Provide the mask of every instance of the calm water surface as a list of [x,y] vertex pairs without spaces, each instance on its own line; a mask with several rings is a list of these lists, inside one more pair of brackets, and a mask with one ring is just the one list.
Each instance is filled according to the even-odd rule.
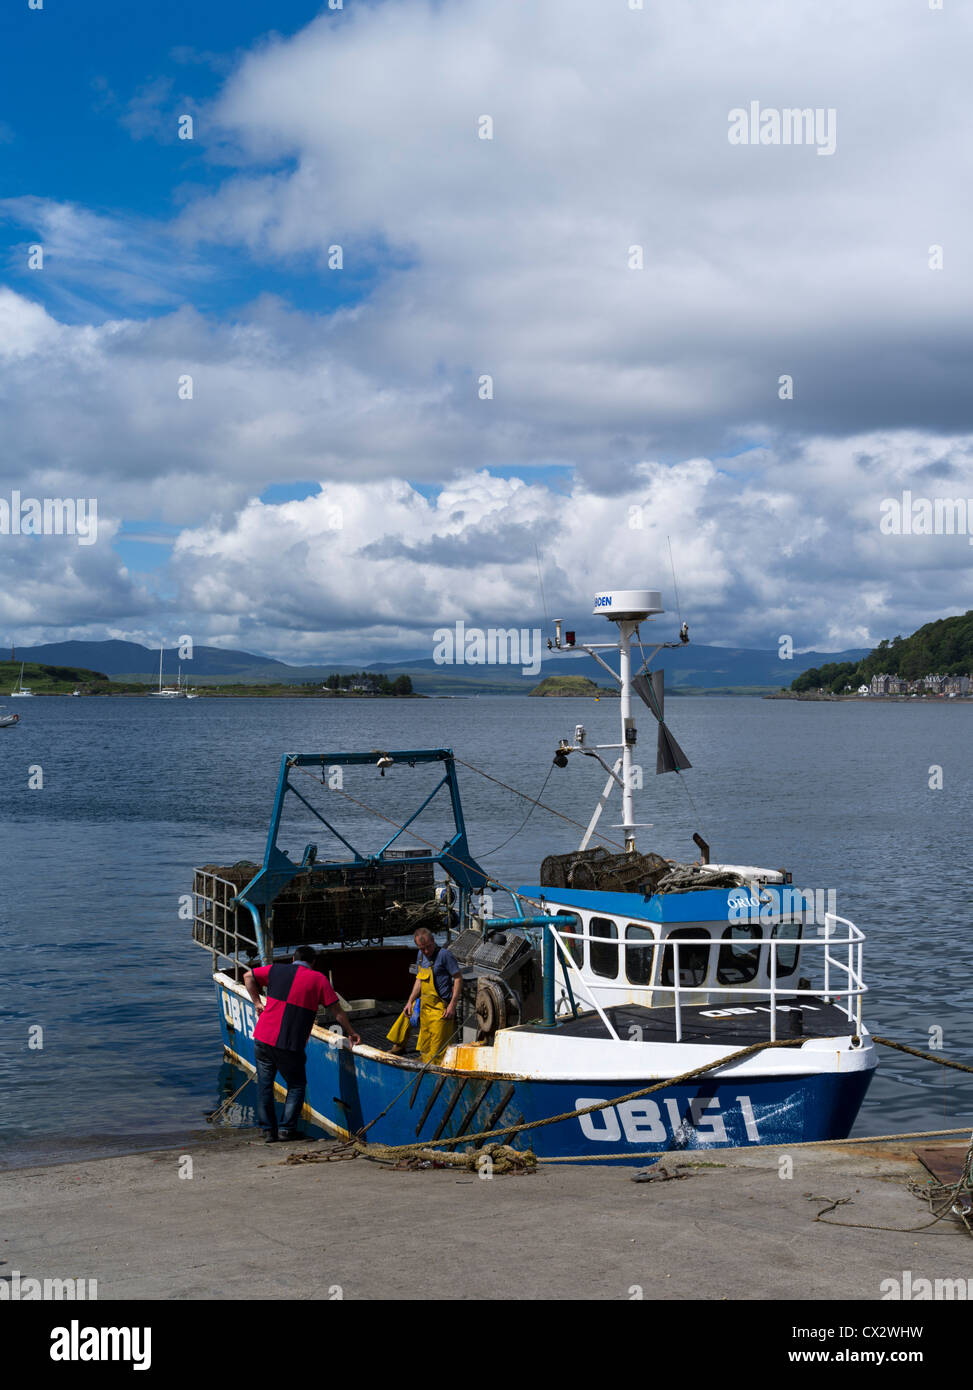
[[[421,701],[211,700],[160,702],[145,699],[40,697],[18,703],[21,725],[0,732],[0,771],[3,872],[0,919],[4,966],[0,991],[0,1166],[173,1142],[201,1127],[227,1086],[208,955],[193,944],[178,911],[196,864],[260,857],[282,752],[451,746],[459,756],[534,795],[540,790],[558,739],[583,720],[593,741],[615,741],[618,703],[498,697]],[[837,890],[838,910],[865,930],[866,1020],[875,1031],[926,1048],[931,1027],[942,1027],[944,1054],[967,1062],[973,1049],[969,983],[973,956],[969,829],[973,807],[973,708],[951,704],[805,703],[688,696],[667,701],[668,721],[695,766],[683,776],[647,777],[638,819],[655,822],[640,844],[671,857],[693,858],[692,831],[701,830],[717,860],[790,868],[796,885]],[[521,825],[527,805],[464,768],[459,769],[472,851],[506,883],[534,882],[541,857],[575,847],[579,832],[538,810],[505,849],[489,853]],[[855,1132],[872,1133],[970,1123],[973,1080],[885,1051]],[[429,768],[382,779],[370,768],[346,773],[346,790],[392,815],[415,807],[434,776]],[[549,780],[545,801],[585,822],[605,779],[595,763],[576,759]],[[303,812],[291,816],[281,843],[295,854],[312,838],[328,853],[327,834]],[[364,849],[383,843],[357,806],[329,806]],[[434,840],[446,823],[430,813],[421,832]],[[943,790],[928,787],[933,764],[943,767]],[[31,767],[42,768],[43,788],[28,788]],[[35,1026],[43,1028],[43,1049],[27,1046]]]

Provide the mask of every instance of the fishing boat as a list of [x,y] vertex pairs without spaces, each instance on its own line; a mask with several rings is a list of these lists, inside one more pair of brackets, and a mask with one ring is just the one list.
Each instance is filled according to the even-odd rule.
[[[864,934],[850,921],[820,907],[823,895],[795,890],[788,871],[712,861],[703,836],[695,834],[696,858],[677,862],[637,848],[634,794],[641,779],[634,699],[646,704],[657,726],[656,773],[682,775],[690,764],[664,720],[664,673],[651,667],[659,652],[689,641],[685,624],[677,640],[642,649],[643,630],[663,613],[658,591],[599,592],[592,612],[609,626],[610,642],[581,642],[558,621],[548,645],[558,658],[584,653],[603,665],[620,687],[620,741],[594,745],[581,724],[555,747],[554,762],[560,769],[592,759],[608,776],[577,849],[545,857],[535,883],[509,886],[479,865],[468,842],[455,755],[449,748],[283,754],[262,864],[199,867],[195,873],[193,939],[209,953],[226,1057],[253,1073],[255,1012],[242,978],[253,964],[288,960],[298,944],[313,945],[361,1040],[355,1047],[323,1010],[309,1037],[305,1117],[334,1135],[390,1145],[434,1143],[458,1150],[477,1148],[491,1135],[543,1158],[632,1164],[669,1151],[844,1138],[854,1122],[877,1064],[874,1044],[862,1019]],[[421,925],[449,945],[464,977],[453,1039],[438,1060],[392,1053],[386,1036],[411,988],[416,954],[411,932]],[[329,859],[313,841],[292,856],[279,845],[285,816],[322,825],[337,847]],[[406,777],[434,781],[410,815],[398,809]],[[600,816],[615,791],[620,792],[622,822],[600,831]],[[382,833],[377,849],[358,848],[373,812]],[[394,812],[372,805],[383,787],[397,798]],[[643,659],[632,676],[633,642]],[[421,832],[436,807],[436,828]]]
[[11,692],[11,698],[25,698],[34,696],[33,690],[29,687],[24,686],[23,681],[23,676],[25,663],[22,663],[18,686],[15,690]]

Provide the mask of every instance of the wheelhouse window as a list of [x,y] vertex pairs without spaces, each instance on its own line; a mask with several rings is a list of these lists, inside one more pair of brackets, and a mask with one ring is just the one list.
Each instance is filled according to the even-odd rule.
[[[683,986],[698,986],[703,984],[707,975],[709,956],[709,946],[704,944],[683,946],[679,950],[679,984]],[[672,945],[666,945],[663,950],[661,977],[661,985],[666,986],[673,986],[674,959],[675,953]],[[688,927],[674,930],[666,938],[667,942],[687,940],[699,940],[709,935],[705,927]]]
[[773,938],[791,943],[777,948],[777,978],[793,975],[797,969],[800,949],[799,944],[802,934],[802,921],[790,921],[775,924],[772,933]]
[[[617,944],[608,944],[618,941],[618,928],[615,922],[607,918],[591,917],[589,925],[589,961],[592,972],[604,978],[614,979],[618,976],[619,962],[619,949]],[[593,939],[604,937],[604,941]]]
[[[628,982],[634,985],[647,986],[651,984],[653,973],[655,950],[648,946],[625,946],[625,971]],[[654,942],[655,934],[650,928],[640,924],[631,923],[626,927],[625,935],[626,942]]]
[[747,984],[758,974],[761,947],[754,938],[762,939],[762,929],[757,922],[745,922],[731,925],[723,931],[723,943],[720,948],[717,967],[717,981],[721,984]]
[[567,932],[577,934],[575,937],[561,937],[575,963],[579,968],[583,966],[584,944],[583,940],[576,938],[582,934],[582,926],[579,918],[576,914],[562,911],[558,911],[555,916],[565,919],[563,926],[558,928],[560,934]]

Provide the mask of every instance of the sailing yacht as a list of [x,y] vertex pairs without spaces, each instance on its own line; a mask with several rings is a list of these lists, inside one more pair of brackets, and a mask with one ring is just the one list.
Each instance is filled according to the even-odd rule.
[[159,682],[159,686],[158,690],[148,692],[150,696],[159,697],[167,699],[184,698],[186,693],[182,691],[181,686],[173,687],[163,686],[163,661],[164,649],[160,644]]
[[21,670],[18,688],[11,692],[11,698],[18,698],[33,697],[34,693],[30,687],[23,686],[23,676],[25,663],[22,662]]

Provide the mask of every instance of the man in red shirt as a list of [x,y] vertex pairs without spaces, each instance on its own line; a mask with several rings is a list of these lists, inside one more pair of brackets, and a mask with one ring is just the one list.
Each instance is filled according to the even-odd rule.
[[[316,955],[310,947],[302,946],[296,951],[293,964],[277,963],[246,971],[243,982],[255,1006],[258,1018],[254,1033],[254,1043],[258,1091],[257,1117],[266,1143],[300,1138],[297,1127],[303,1108],[306,1090],[306,1046],[319,1007],[336,1006],[338,997],[327,978],[312,966]],[[278,1071],[288,1088],[279,1131],[277,1121],[274,1092],[275,1079]],[[361,1041],[343,1010],[335,1007],[334,1016],[355,1047]],[[266,990],[266,1005],[261,1004],[261,986]]]

